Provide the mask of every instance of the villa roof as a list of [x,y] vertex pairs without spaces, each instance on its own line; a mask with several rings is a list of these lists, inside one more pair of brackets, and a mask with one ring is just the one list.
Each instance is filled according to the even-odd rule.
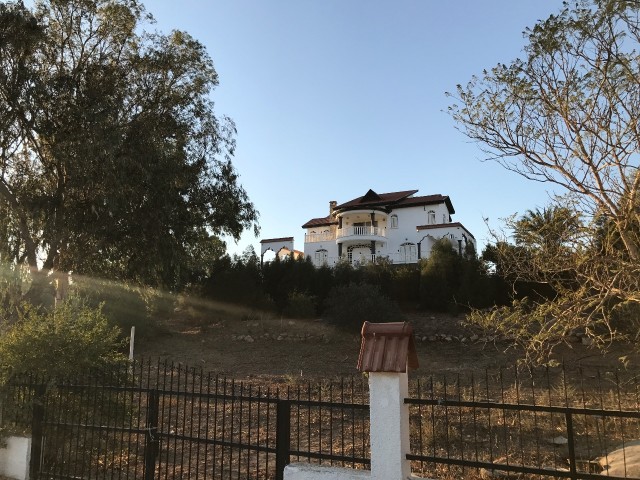
[[303,225],[302,228],[310,228],[315,227],[328,226],[338,224],[338,222],[333,216],[329,215],[330,216],[319,218],[315,218],[310,220]]
[[[370,189],[364,195],[333,207],[333,212],[374,208],[390,210],[390,209],[403,208],[444,203],[446,204],[449,214],[454,214],[455,210],[449,197],[438,194],[414,197],[418,190],[411,190],[378,194],[374,191]],[[333,215],[319,218],[314,218],[305,223],[301,228],[310,228],[334,225],[338,223]]]
[[468,231],[464,225],[459,222],[453,222],[449,223],[441,224],[421,225],[417,226],[415,230],[419,231],[437,229],[443,228],[448,229],[452,227],[459,227],[463,229],[469,236],[475,239],[475,237]]
[[377,206],[387,206],[398,202],[418,192],[418,190],[413,190],[378,194],[370,189],[365,195],[336,206],[338,210],[370,207]]
[[349,201],[335,207],[336,210],[350,210],[375,207],[382,208],[398,208],[445,203],[450,214],[454,214],[455,211],[449,197],[438,194],[414,197],[413,195],[419,190],[412,190],[379,194],[370,189],[365,195]]

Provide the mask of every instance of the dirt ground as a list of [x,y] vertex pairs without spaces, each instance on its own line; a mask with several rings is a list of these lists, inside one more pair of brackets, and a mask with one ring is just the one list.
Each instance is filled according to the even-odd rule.
[[[159,358],[236,378],[301,376],[308,377],[348,375],[355,374],[360,342],[359,334],[345,332],[328,325],[320,319],[306,320],[282,318],[233,306],[217,304],[187,304],[183,301],[170,318],[164,321],[162,332],[135,340],[135,354],[137,358]],[[416,332],[420,375],[512,366],[522,354],[505,342],[483,340],[482,334],[462,325],[465,317],[431,313],[407,314]],[[627,365],[640,365],[640,357],[632,352],[629,346],[616,346],[609,354],[604,355],[591,346],[574,343],[557,350],[556,359],[570,363],[601,365],[620,364],[619,357],[626,356]]]

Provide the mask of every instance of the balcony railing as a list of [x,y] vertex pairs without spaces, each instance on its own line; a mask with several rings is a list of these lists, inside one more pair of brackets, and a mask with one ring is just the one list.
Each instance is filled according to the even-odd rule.
[[305,243],[321,242],[332,241],[336,238],[334,233],[330,232],[322,232],[320,233],[311,233],[305,234]]
[[354,236],[371,236],[386,237],[386,228],[381,227],[365,226],[354,226],[352,227],[348,227],[337,230],[337,238],[349,237]]

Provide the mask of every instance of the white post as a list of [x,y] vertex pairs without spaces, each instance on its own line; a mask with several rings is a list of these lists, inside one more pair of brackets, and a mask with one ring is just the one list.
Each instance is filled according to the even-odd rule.
[[130,342],[129,361],[133,363],[134,354],[134,350],[135,330],[135,326],[131,326],[130,338]]
[[411,472],[410,461],[406,460],[406,455],[409,451],[409,408],[403,401],[408,395],[408,378],[407,373],[377,372],[369,372],[370,398],[370,433],[371,455],[371,480],[404,480],[410,478]]

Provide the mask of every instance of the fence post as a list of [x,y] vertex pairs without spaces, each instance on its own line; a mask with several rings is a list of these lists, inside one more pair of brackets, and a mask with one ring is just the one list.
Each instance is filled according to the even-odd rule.
[[570,468],[570,479],[578,479],[577,473],[576,458],[575,450],[574,433],[572,418],[572,414],[569,410],[565,413],[566,421],[567,433],[568,445],[568,449]]
[[284,480],[284,468],[289,463],[290,441],[290,421],[291,405],[288,400],[277,399],[276,418],[276,480]]
[[29,467],[29,475],[33,480],[39,476],[41,464],[43,439],[43,424],[45,413],[44,405],[46,388],[45,385],[39,384],[35,386],[35,391],[33,399],[33,406],[31,432],[32,438]]
[[159,451],[158,423],[159,411],[159,394],[157,390],[150,390],[147,399],[147,415],[145,429],[144,470],[144,480],[154,480],[156,463]]

